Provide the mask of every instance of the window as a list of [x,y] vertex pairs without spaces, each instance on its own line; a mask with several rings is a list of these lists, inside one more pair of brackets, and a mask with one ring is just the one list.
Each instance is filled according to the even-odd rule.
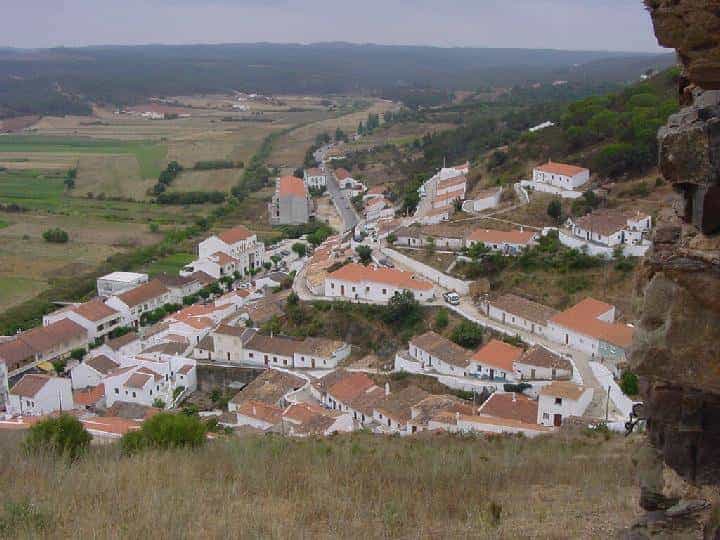
[[383,288],[382,290],[382,294],[385,295],[387,295],[387,289]]
[[370,291],[370,287],[368,286],[366,286],[365,291],[367,293],[371,292]]
[[547,413],[543,413],[543,418],[544,420],[548,420],[549,418],[549,414]]
[[136,398],[136,392],[132,392],[132,397],[135,398]]
[[149,396],[150,394],[152,397],[153,392],[151,389],[149,392]]
[[335,284],[331,282],[331,289],[334,289],[335,288]]
[[119,388],[115,388],[114,391],[115,394],[119,394]]
[[254,353],[251,352],[248,354],[249,358],[254,358]]
[[562,405],[562,398],[558,397],[556,397],[555,400],[555,404],[558,405]]

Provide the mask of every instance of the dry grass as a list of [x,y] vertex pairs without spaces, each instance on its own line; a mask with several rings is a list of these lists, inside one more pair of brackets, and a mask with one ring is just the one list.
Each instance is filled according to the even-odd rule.
[[464,439],[445,436],[430,436],[408,439],[376,437],[361,433],[324,440],[296,440],[257,436],[211,443],[204,450],[143,454],[133,458],[120,458],[116,444],[97,447],[73,466],[48,458],[25,458],[18,450],[19,433],[4,433],[0,435],[0,487],[6,507],[0,515],[0,531],[10,523],[13,536],[51,538],[469,538],[606,538],[633,519],[636,500],[630,455],[635,442],[615,436],[608,441],[578,435],[529,440],[521,438]]

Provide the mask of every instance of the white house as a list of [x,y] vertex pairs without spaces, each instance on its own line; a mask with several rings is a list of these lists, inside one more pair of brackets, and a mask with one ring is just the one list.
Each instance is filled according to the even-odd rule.
[[309,337],[301,340],[284,336],[266,336],[256,333],[248,339],[243,348],[243,363],[252,365],[268,367],[311,368],[334,368],[342,360],[350,354],[350,346],[342,342],[320,338]]
[[69,319],[86,329],[89,341],[93,341],[99,338],[104,340],[109,333],[122,325],[123,320],[121,315],[118,311],[107,305],[101,299],[96,299],[85,303],[70,305],[44,316],[43,317],[43,325],[46,326],[63,319]]
[[409,343],[408,351],[411,358],[419,362],[422,370],[432,370],[443,374],[457,376],[467,376],[469,369],[472,352],[433,332],[429,331],[421,335],[414,337]]
[[535,345],[523,353],[521,357],[514,362],[515,371],[517,376],[522,380],[570,380],[573,376],[573,367],[570,361],[540,345]]
[[552,162],[550,159],[548,163],[538,166],[533,169],[533,181],[542,184],[547,184],[551,186],[565,190],[575,190],[589,181],[590,173],[588,169],[572,165]]
[[67,411],[74,408],[74,404],[70,379],[37,374],[26,374],[9,390],[8,411],[12,415],[29,415],[34,416],[48,414],[57,411]]
[[252,329],[242,326],[233,326],[225,324],[221,324],[207,336],[198,343],[195,349],[195,358],[204,360],[208,360],[239,364],[243,363],[244,359],[244,346],[251,337],[255,335],[256,331]]
[[431,422],[441,416],[448,415],[473,415],[475,412],[475,408],[471,403],[451,395],[431,395],[411,407],[411,417],[408,421],[407,432],[414,433],[429,430]]
[[384,389],[374,384],[373,380],[366,373],[337,370],[311,383],[311,394],[327,408],[350,413],[355,421],[363,425],[372,424],[374,407],[389,395],[389,388]]
[[131,290],[109,297],[105,304],[121,313],[125,325],[131,325],[138,326],[141,317],[144,313],[152,311],[169,302],[169,291],[159,280],[153,280]]
[[388,433],[393,433],[408,434],[410,431],[408,423],[412,418],[412,408],[416,406],[425,399],[429,397],[429,393],[415,386],[408,386],[402,390],[391,393],[375,406],[373,413],[373,418],[379,425],[382,431]]
[[139,353],[142,348],[142,344],[137,333],[131,332],[107,341],[99,347],[89,351],[88,356],[105,355],[114,361],[119,362],[122,357],[132,356]]
[[518,328],[531,333],[543,336],[547,335],[549,322],[558,312],[551,308],[538,303],[513,294],[506,294],[496,299],[489,301],[486,306],[486,312],[489,317],[504,324]]
[[[262,266],[265,254],[265,244],[257,240],[257,235],[242,225],[240,225],[211,236],[198,244],[198,259],[183,269],[180,275],[187,276],[199,270],[204,271],[201,262],[215,256],[214,263],[224,267],[228,260],[219,261],[217,254],[222,253],[233,259],[236,268],[231,273],[237,270],[242,275],[248,275],[251,270]],[[214,274],[210,274],[217,278]]]
[[519,230],[506,231],[490,229],[475,229],[467,236],[467,246],[469,247],[476,243],[481,243],[491,250],[496,251],[506,255],[512,255],[517,254],[535,243],[538,233],[533,231]]
[[514,363],[519,360],[523,353],[523,349],[519,348],[498,340],[493,339],[475,352],[470,359],[470,372],[481,379],[493,382],[516,382],[518,378],[515,372],[515,368]]
[[496,187],[498,188],[484,190],[475,194],[472,200],[466,201],[463,205],[463,209],[474,212],[479,212],[496,207],[500,204],[502,193],[502,187]]
[[282,417],[283,409],[274,405],[257,400],[250,399],[239,404],[233,412],[236,414],[236,421],[238,426],[250,426],[263,431],[269,430],[282,422]]
[[564,419],[572,416],[579,417],[584,414],[593,397],[593,389],[581,386],[565,381],[556,381],[541,388],[539,395],[537,423],[546,426],[552,426],[557,427],[561,426]]
[[418,301],[426,301],[434,298],[434,287],[432,283],[417,277],[412,273],[394,269],[365,266],[354,263],[350,263],[327,275],[325,279],[325,296],[333,298],[341,298],[353,300],[358,299],[375,302],[386,303],[397,293],[410,290]]
[[325,187],[327,182],[326,173],[322,169],[318,168],[310,168],[304,170],[303,177],[304,181],[308,188],[312,188],[316,189],[320,188]]
[[103,297],[107,297],[115,295],[148,282],[148,274],[128,272],[113,272],[97,279],[97,288],[98,296]]
[[401,247],[411,247],[418,248],[426,246],[429,241],[433,241],[435,248],[459,251],[466,246],[466,236],[467,232],[465,228],[449,225],[439,224],[437,225],[400,227],[393,233],[395,237],[394,244]]
[[179,275],[173,276],[163,273],[155,277],[169,290],[169,302],[175,304],[182,304],[185,297],[194,295],[199,292],[205,285],[205,280],[201,280],[198,276],[202,274],[197,273],[187,276],[181,276]]
[[81,363],[72,368],[70,372],[73,389],[78,389],[90,387],[94,387],[101,383],[104,377],[108,376],[111,372],[120,367],[120,363],[113,360],[104,354],[85,358]]
[[351,414],[338,411],[330,411],[306,402],[291,403],[283,412],[282,417],[283,433],[290,436],[300,437],[315,436],[327,436],[337,433],[354,431],[355,425]]
[[[581,240],[598,244],[611,248],[618,246],[638,246],[643,244],[649,249],[650,243],[647,237],[652,227],[652,218],[648,215],[638,211],[630,212],[623,212],[612,209],[597,210],[578,218],[569,218],[566,223],[566,227],[570,235]],[[572,242],[563,241],[565,237],[561,234],[560,238],[563,243],[572,247],[578,247]],[[639,255],[645,252],[644,251],[636,253]]]
[[609,363],[613,371],[617,372],[617,366],[626,360],[626,354],[632,344],[634,328],[630,325],[615,322],[615,307],[600,301],[590,298],[586,298],[571,308],[555,315],[549,322],[547,337],[553,341],[588,354],[604,363]]

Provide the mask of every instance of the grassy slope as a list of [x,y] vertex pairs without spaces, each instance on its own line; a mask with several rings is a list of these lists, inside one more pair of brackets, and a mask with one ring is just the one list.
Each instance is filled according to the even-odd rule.
[[312,538],[607,538],[633,518],[636,492],[630,457],[636,441],[613,436],[609,441],[580,435],[529,440],[521,438],[464,439],[438,435],[416,438],[377,437],[362,433],[323,440],[296,440],[258,436],[215,442],[196,452],[149,453],[132,458],[120,458],[116,444],[96,447],[83,459],[70,467],[46,458],[26,458],[17,448],[18,433],[0,433],[0,489],[7,504],[0,514],[0,530],[9,524],[13,535],[33,537],[114,538]]

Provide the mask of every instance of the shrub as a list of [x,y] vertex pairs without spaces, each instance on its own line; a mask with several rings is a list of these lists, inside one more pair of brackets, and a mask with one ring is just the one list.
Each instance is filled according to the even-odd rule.
[[188,447],[195,448],[204,444],[206,431],[204,425],[197,417],[184,414],[174,414],[163,412],[152,417],[144,422],[140,430],[128,433],[121,438],[121,446],[123,454],[132,454],[144,449],[166,449]]
[[359,258],[360,263],[364,265],[368,265],[372,260],[372,250],[369,246],[363,245],[357,245],[356,248],[356,252]]
[[63,414],[58,417],[41,421],[31,427],[29,432],[24,441],[23,446],[26,452],[33,454],[50,452],[74,461],[84,454],[87,449],[92,438],[78,419],[67,414]]
[[482,327],[477,324],[467,320],[464,320],[454,328],[451,337],[452,341],[466,348],[474,348],[482,344],[483,332]]
[[291,249],[301,258],[305,256],[307,251],[307,245],[301,242],[297,242],[293,244]]
[[637,375],[629,371],[625,371],[621,376],[620,385],[621,390],[627,395],[632,396],[639,394],[639,383]]
[[45,241],[53,243],[67,243],[69,240],[69,236],[67,232],[59,228],[52,228],[54,229],[49,229],[43,232],[43,237]]
[[442,330],[448,326],[449,322],[449,317],[447,309],[441,307],[437,312],[435,318],[435,330]]
[[71,351],[70,356],[73,359],[81,361],[84,357],[87,351],[83,348],[76,348]]
[[504,391],[506,392],[523,393],[525,389],[531,388],[531,385],[527,383],[520,383],[516,384],[510,383],[505,383],[503,386]]

